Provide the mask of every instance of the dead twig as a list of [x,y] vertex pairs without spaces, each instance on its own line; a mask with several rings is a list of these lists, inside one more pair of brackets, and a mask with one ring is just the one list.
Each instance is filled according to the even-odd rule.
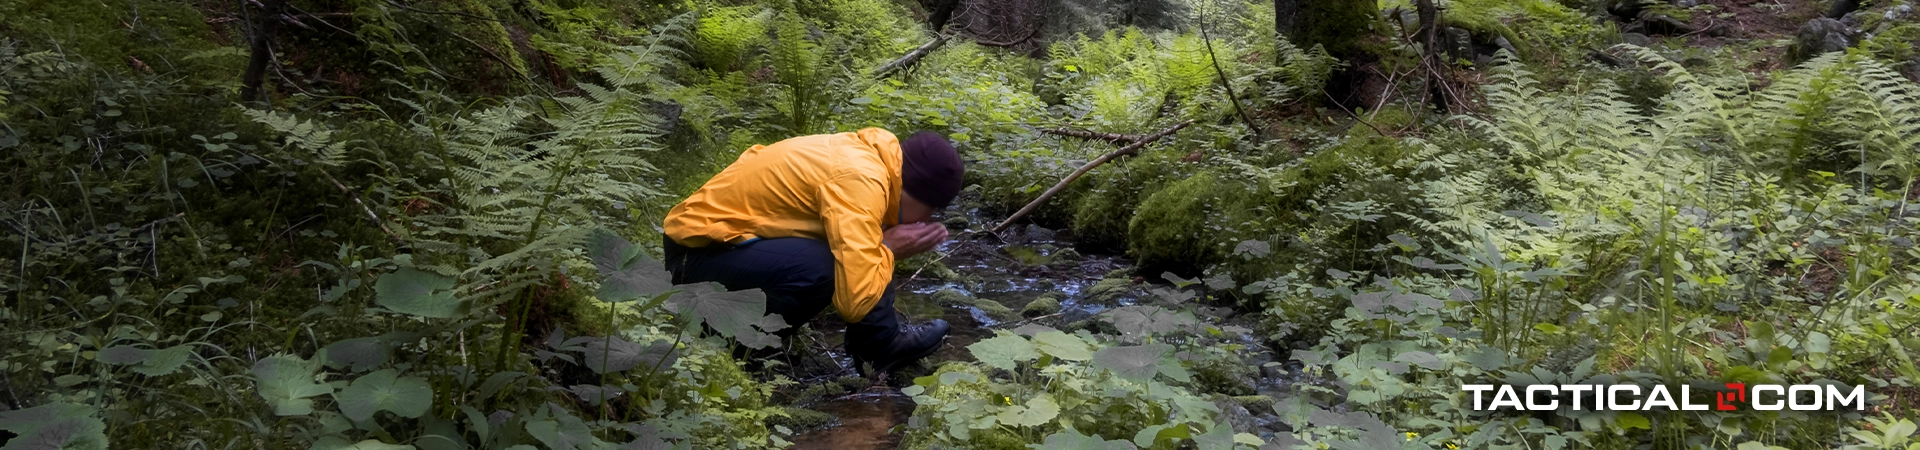
[[950,39],[950,35],[941,34],[931,41],[909,52],[897,59],[889,62],[875,69],[873,74],[873,78],[884,78],[892,73],[903,69],[912,65],[945,43]]
[[1062,127],[1049,129],[1040,129],[1040,133],[1091,140],[1104,141],[1115,144],[1129,144],[1143,140],[1146,136],[1134,134],[1109,133]]
[[1106,154],[1084,165],[1064,178],[1059,182],[999,224],[990,229],[990,233],[997,233],[1036,209],[1047,200],[1064,190],[1071,182],[1084,175],[1094,168],[1121,156],[1127,156],[1135,153],[1146,145],[1176,132],[1192,124],[1193,120],[1186,120],[1168,128],[1147,136],[1143,139]]

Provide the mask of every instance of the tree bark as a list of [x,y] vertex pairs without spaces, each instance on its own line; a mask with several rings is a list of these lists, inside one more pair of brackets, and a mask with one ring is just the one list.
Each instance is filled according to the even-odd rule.
[[1333,101],[1350,110],[1359,107],[1370,108],[1378,104],[1378,98],[1385,93],[1384,79],[1375,68],[1380,58],[1361,46],[1362,41],[1375,33],[1375,23],[1380,20],[1376,0],[1275,0],[1276,16],[1276,31],[1301,48],[1322,47],[1329,55],[1346,63],[1344,67],[1335,71],[1324,89]]
[[243,2],[243,10],[247,2],[256,6],[252,20],[252,31],[249,41],[250,52],[248,64],[243,74],[243,83],[241,93],[242,102],[258,102],[266,103],[261,88],[264,82],[265,73],[272,59],[271,36],[283,8],[284,0],[256,0]]
[[1420,26],[1418,37],[1423,41],[1424,51],[1422,66],[1427,73],[1426,88],[1429,103],[1435,111],[1444,113],[1449,111],[1443,68],[1447,67],[1443,55],[1444,49],[1439,20],[1439,12],[1433,0],[1415,0],[1416,11]]
[[997,233],[1005,229],[1015,221],[1032,212],[1049,199],[1065,189],[1071,182],[1084,175],[1094,168],[1121,156],[1132,155],[1145,146],[1159,139],[1172,134],[1192,124],[1193,120],[1186,120],[1168,128],[1147,136],[1140,140],[1109,153],[1089,162],[1067,176],[1022,208],[997,225],[990,229],[990,232]]
[[896,71],[901,70],[913,64],[942,45],[949,39],[948,35],[943,34],[938,36],[933,40],[911,51],[899,58],[882,65],[874,71],[874,78],[883,78]]

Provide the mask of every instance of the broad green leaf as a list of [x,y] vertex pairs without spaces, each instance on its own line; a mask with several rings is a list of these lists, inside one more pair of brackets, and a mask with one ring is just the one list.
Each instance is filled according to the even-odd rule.
[[1190,324],[1192,320],[1161,307],[1140,305],[1117,308],[1107,313],[1107,318],[1114,324],[1116,329],[1126,335],[1140,335],[1164,333],[1179,330],[1185,325]]
[[1058,406],[1048,394],[1042,394],[1029,400],[1022,406],[1015,406],[1001,411],[995,418],[1002,424],[1031,427],[1043,425],[1053,420],[1060,411]]
[[662,264],[651,260],[640,249],[619,236],[607,230],[598,230],[590,236],[587,244],[589,256],[602,278],[601,286],[596,295],[600,300],[608,302],[625,302],[643,298],[649,298],[672,289],[671,277]]
[[55,402],[20,410],[0,412],[0,428],[14,435],[0,450],[78,449],[83,450],[104,450],[108,448],[104,422],[95,416],[97,410],[90,406],[61,402]]
[[1651,423],[1649,419],[1643,415],[1633,412],[1621,412],[1616,418],[1616,424],[1622,429],[1651,429]]
[[394,369],[383,369],[363,376],[355,380],[346,388],[334,395],[343,414],[359,423],[372,419],[375,413],[383,410],[393,412],[401,417],[416,418],[424,414],[432,403],[433,393],[431,386],[423,379],[415,377],[399,377]]
[[455,297],[451,289],[456,285],[455,279],[434,273],[410,268],[403,268],[397,271],[383,275],[375,282],[376,304],[398,313],[431,318],[453,318],[464,312],[464,303]]
[[345,440],[334,436],[329,436],[314,443],[310,450],[414,450],[415,446],[407,445],[389,444],[373,439],[364,440],[357,443],[348,444]]
[[1123,378],[1143,382],[1152,379],[1154,375],[1161,372],[1160,363],[1165,355],[1171,350],[1171,346],[1156,343],[1138,346],[1109,347],[1093,353],[1093,361],[1096,366],[1110,370]]
[[1417,365],[1430,370],[1435,370],[1440,369],[1443,365],[1443,361],[1439,358],[1431,353],[1422,351],[1412,351],[1399,354],[1393,358],[1393,361],[1403,362]]
[[1086,361],[1092,359],[1092,352],[1087,343],[1078,337],[1058,331],[1046,331],[1035,335],[1032,342],[1037,344],[1038,350],[1044,353],[1060,359],[1072,361]]
[[526,422],[525,428],[528,433],[553,450],[573,450],[583,448],[602,448],[605,444],[592,434],[592,429],[581,420],[555,408],[548,408],[556,413],[554,417]]
[[1207,432],[1193,438],[1198,450],[1232,450],[1235,445],[1234,432],[1231,427],[1223,423],[1211,426]]
[[678,356],[673,342],[659,341],[644,346],[616,337],[580,337],[569,341],[568,345],[583,344],[582,357],[582,364],[596,373],[621,372],[642,366],[651,367],[658,362],[662,366],[670,366]]
[[362,337],[337,341],[323,348],[323,352],[326,356],[326,366],[335,369],[348,369],[352,372],[361,372],[369,370],[387,363],[391,355],[391,348],[378,337]]
[[996,337],[982,340],[967,347],[977,360],[989,366],[1011,371],[1017,369],[1017,363],[1034,360],[1039,357],[1035,346],[1027,340],[1015,335],[1000,330]]
[[258,361],[251,369],[258,386],[257,391],[275,410],[275,415],[286,416],[304,415],[313,413],[311,397],[333,393],[332,388],[328,385],[313,382],[320,367],[318,360],[306,360],[290,355],[278,354]]
[[726,337],[755,334],[753,326],[761,321],[766,314],[764,294],[758,289],[730,291],[715,288],[719,285],[708,283],[687,285],[686,291],[675,295],[668,302],[670,308],[680,314],[705,323]]
[[1134,444],[1123,440],[1106,440],[1098,436],[1084,436],[1071,428],[1046,437],[1042,444],[1029,444],[1028,448],[1055,450],[1133,450],[1137,448]]
[[106,363],[118,365],[134,365],[132,371],[149,376],[161,376],[173,373],[188,361],[191,354],[191,343],[158,350],[142,349],[130,346],[118,346],[105,349],[97,353],[96,360]]

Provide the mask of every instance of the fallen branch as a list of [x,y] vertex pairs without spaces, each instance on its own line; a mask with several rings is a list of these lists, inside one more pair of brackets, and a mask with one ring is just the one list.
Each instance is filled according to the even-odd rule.
[[873,76],[877,78],[883,78],[894,72],[910,66],[942,45],[950,39],[949,35],[941,34],[931,41],[911,51],[899,58],[883,65],[875,70]]
[[990,232],[996,233],[1003,230],[1017,220],[1030,213],[1046,201],[1064,190],[1071,182],[1084,175],[1094,168],[1119,157],[1133,154],[1146,145],[1172,134],[1192,124],[1193,120],[1186,120],[1168,128],[1147,136],[1133,143],[1106,154],[1084,165],[1064,178],[1025,206],[991,229]]
[[1087,130],[1060,127],[1051,129],[1040,129],[1041,133],[1092,140],[1106,141],[1115,144],[1128,144],[1144,140],[1146,136],[1130,134],[1106,133]]
[[1211,63],[1237,114],[1252,133],[1256,141],[1261,140],[1262,131],[1255,123],[1241,105],[1239,98],[1233,88],[1231,80],[1218,63],[1211,41],[1210,35],[1207,29],[1206,23],[1203,19],[1200,29],[1208,54],[1208,59]]

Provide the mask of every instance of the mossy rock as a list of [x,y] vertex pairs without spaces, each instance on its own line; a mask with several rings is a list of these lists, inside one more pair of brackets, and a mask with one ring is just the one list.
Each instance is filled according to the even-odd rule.
[[1191,164],[1182,163],[1179,159],[1183,155],[1178,152],[1162,150],[1148,152],[1115,164],[1110,164],[1090,174],[1086,183],[1090,187],[1073,205],[1072,230],[1075,235],[1077,244],[1085,248],[1119,250],[1126,249],[1127,226],[1140,202],[1172,181],[1179,179]]
[[771,415],[766,420],[767,426],[784,426],[792,430],[807,430],[819,428],[832,424],[837,418],[833,415],[826,413],[807,409],[791,407],[779,407],[781,414]]
[[951,289],[944,289],[933,294],[932,299],[940,305],[952,307],[972,307],[980,310],[989,317],[995,320],[1006,321],[1019,319],[1019,315],[1003,304],[996,301],[972,297],[957,290]]
[[1230,397],[1234,402],[1250,411],[1269,412],[1273,411],[1274,406],[1278,401],[1272,397],[1264,395],[1243,395]]
[[1062,331],[1070,333],[1085,330],[1091,333],[1101,334],[1117,335],[1121,333],[1110,322],[1099,317],[1094,317],[1069,323],[1063,326]]
[[1132,279],[1127,278],[1105,278],[1086,289],[1086,301],[1093,304],[1112,305],[1121,297],[1131,293],[1134,288]]
[[1060,297],[1054,293],[1048,293],[1030,302],[1021,309],[1021,316],[1031,318],[1049,315],[1059,313],[1062,309],[1060,302]]
[[1209,225],[1219,219],[1216,215],[1227,213],[1220,206],[1222,202],[1222,179],[1210,170],[1177,182],[1153,194],[1141,203],[1128,225],[1128,252],[1147,273],[1171,271],[1190,277],[1218,260],[1221,254],[1218,243],[1220,236],[1208,231]]

